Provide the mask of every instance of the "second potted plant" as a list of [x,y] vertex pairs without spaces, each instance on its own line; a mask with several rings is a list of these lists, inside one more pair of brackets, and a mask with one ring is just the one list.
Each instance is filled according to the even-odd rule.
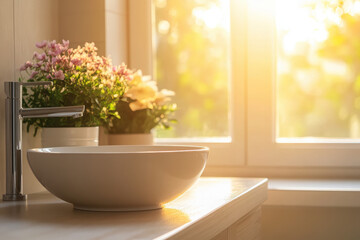
[[169,103],[174,92],[164,89],[159,91],[157,87],[156,82],[151,80],[150,76],[143,76],[140,70],[133,74],[133,77],[127,80],[127,89],[122,98],[120,98],[116,106],[116,109],[122,117],[118,118],[111,117],[111,119],[106,126],[108,133],[108,144],[113,145],[149,145],[153,144],[153,140],[152,129],[158,126],[166,129],[170,127],[170,123],[176,121],[171,118],[173,113],[176,109],[176,104]]

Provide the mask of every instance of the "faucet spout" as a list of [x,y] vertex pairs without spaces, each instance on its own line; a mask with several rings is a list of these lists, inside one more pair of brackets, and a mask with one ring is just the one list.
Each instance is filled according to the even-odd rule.
[[28,118],[59,117],[71,117],[75,118],[82,117],[85,109],[85,105],[81,105],[77,106],[73,106],[57,107],[37,108],[20,109],[20,116],[24,118]]

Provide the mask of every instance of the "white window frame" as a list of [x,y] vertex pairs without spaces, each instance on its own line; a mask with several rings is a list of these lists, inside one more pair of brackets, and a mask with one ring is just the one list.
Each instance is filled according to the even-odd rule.
[[248,97],[247,102],[247,131],[248,161],[250,166],[281,166],[304,167],[349,167],[360,166],[360,144],[355,142],[347,141],[343,141],[339,142],[327,140],[319,141],[311,143],[293,141],[292,143],[276,142],[276,89],[275,85],[276,67],[276,51],[275,4],[275,0],[253,0],[248,2],[247,6],[249,14],[248,15],[248,60],[247,93]]
[[[354,143],[276,143],[276,127],[275,75],[276,52],[275,43],[275,0],[230,0],[231,38],[231,77],[230,98],[231,118],[230,125],[231,141],[205,140],[200,138],[196,141],[187,139],[157,139],[156,143],[168,144],[204,145],[210,147],[211,151],[207,166],[216,167],[237,167],[241,169],[255,167],[311,167],[348,167],[360,167],[360,144]],[[131,68],[142,69],[144,74],[152,74],[152,4],[151,0],[128,0],[129,24],[129,57],[128,61]]]

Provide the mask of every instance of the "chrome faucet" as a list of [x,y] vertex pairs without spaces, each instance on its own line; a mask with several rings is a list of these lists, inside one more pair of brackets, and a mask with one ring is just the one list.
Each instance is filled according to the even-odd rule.
[[5,109],[6,153],[6,194],[3,195],[3,201],[17,201],[26,200],[26,195],[23,194],[22,173],[22,119],[25,118],[54,117],[82,117],[85,107],[85,106],[54,107],[23,109],[22,106],[22,86],[41,86],[52,85],[52,82],[48,81],[49,82],[5,82],[4,85],[6,97]]

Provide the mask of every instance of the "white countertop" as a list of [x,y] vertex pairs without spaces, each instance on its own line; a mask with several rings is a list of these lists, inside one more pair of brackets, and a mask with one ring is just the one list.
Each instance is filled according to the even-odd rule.
[[137,212],[91,212],[76,210],[69,204],[47,193],[30,194],[26,202],[0,202],[0,239],[7,239],[129,239],[207,239],[219,233],[265,201],[267,196],[267,180],[252,178],[201,178],[192,188],[179,198],[165,205],[163,209]]

